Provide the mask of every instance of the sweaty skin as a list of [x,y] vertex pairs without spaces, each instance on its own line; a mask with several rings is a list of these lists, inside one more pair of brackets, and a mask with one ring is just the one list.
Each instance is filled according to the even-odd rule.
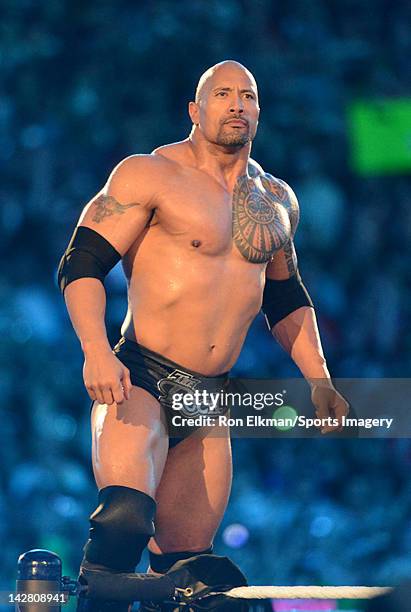
[[150,155],[137,155],[127,158],[115,169],[104,190],[89,203],[80,220],[80,224],[92,228],[107,238],[123,254],[123,267],[128,283],[128,312],[121,331],[125,336],[186,367],[206,375],[215,375],[228,371],[237,359],[249,327],[261,307],[267,265],[277,253],[287,265],[287,277],[295,271],[291,239],[298,222],[298,204],[292,190],[282,181],[267,174],[249,156],[251,141],[255,134],[259,113],[257,89],[253,77],[242,68],[228,63],[200,83],[195,103],[190,103],[190,113],[194,126],[190,137],[184,141],[158,148]]
[[[268,174],[250,158],[251,145],[257,129],[260,110],[256,83],[251,73],[237,62],[225,61],[211,68],[201,77],[194,102],[188,104],[193,128],[187,140],[158,148],[150,155],[134,155],[122,161],[113,171],[102,191],[87,204],[78,223],[99,232],[120,253],[128,285],[128,310],[121,333],[184,367],[210,376],[228,371],[236,360],[251,322],[260,309],[266,279],[286,280],[296,272],[297,260],[292,240],[298,224],[298,202],[290,186]],[[67,285],[65,298],[70,317],[84,352],[84,383],[91,398],[95,401],[91,416],[93,468],[97,486],[121,485],[140,490],[157,499],[156,534],[149,544],[151,552],[202,551],[210,546],[225,510],[231,486],[231,456],[229,432],[203,429],[169,449],[159,401],[142,388],[131,384],[129,369],[111,352],[104,321],[106,297],[102,283],[97,278],[80,278]],[[348,411],[346,402],[332,386],[322,349],[313,308],[301,307],[273,326],[272,334],[288,352],[312,386],[312,397],[317,416],[344,416]],[[322,388],[312,380],[321,378]]]
[[[153,161],[158,167],[158,178],[155,182],[157,192],[154,196],[155,212],[142,240],[138,237],[123,259],[125,273],[129,282],[129,311],[122,330],[124,335],[182,365],[207,375],[219,374],[230,369],[236,360],[250,324],[260,310],[265,278],[265,268],[272,255],[289,240],[291,232],[289,213],[290,203],[286,196],[281,200],[275,193],[265,188],[261,179],[242,175],[236,181],[233,194],[214,179],[196,167],[190,143],[183,142],[156,150]],[[282,197],[286,190],[278,185]]]
[[[251,73],[237,62],[227,61],[210,68],[200,79],[194,102],[189,102],[189,113],[193,126],[190,136],[184,141],[160,147],[150,155],[132,155],[115,168],[103,190],[85,207],[79,222],[103,235],[121,254],[128,283],[128,312],[122,327],[122,334],[180,365],[207,375],[216,375],[228,371],[236,360],[251,322],[260,309],[265,279],[284,280],[295,274],[297,263],[293,242],[299,215],[297,199],[288,184],[266,173],[250,158],[251,144],[256,133],[260,111],[256,83]],[[87,390],[92,398],[108,404],[128,398],[131,386],[128,370],[111,356],[104,323],[105,292],[97,279],[81,278],[69,284],[64,295],[73,325],[80,339],[85,355],[84,377]],[[323,379],[332,386],[322,350],[314,313],[310,307],[303,307],[279,322],[272,330],[274,336],[291,355],[308,381]]]

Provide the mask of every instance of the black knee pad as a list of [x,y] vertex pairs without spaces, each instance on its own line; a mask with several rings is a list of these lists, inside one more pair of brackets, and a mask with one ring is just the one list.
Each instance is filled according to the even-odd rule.
[[158,554],[149,552],[150,563],[150,567],[154,572],[163,574],[167,572],[177,561],[185,560],[195,556],[206,554],[212,554],[213,550],[213,545],[211,547],[202,551],[183,551],[168,553]]
[[154,519],[156,507],[155,500],[143,492],[125,486],[108,486],[99,491],[98,499],[99,503],[98,507],[90,517],[90,524],[89,539],[84,548],[85,558],[87,562],[123,572],[133,572],[140,560],[142,552],[150,539],[154,534]]

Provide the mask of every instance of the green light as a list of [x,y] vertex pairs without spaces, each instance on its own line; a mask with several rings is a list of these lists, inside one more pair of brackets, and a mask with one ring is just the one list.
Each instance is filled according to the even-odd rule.
[[272,416],[273,419],[284,421],[284,423],[280,423],[274,426],[278,431],[287,431],[293,428],[292,423],[289,423],[285,420],[289,420],[293,421],[297,418],[298,414],[296,410],[291,406],[287,405],[283,405],[275,410]]
[[411,98],[399,98],[395,99],[363,100],[352,101],[347,108],[348,129],[349,139],[351,143],[351,165],[356,172],[363,175],[375,175],[408,173],[411,168]]

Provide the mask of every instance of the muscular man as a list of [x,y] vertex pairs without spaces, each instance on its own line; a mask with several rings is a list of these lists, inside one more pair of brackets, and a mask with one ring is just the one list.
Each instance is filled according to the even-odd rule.
[[[217,436],[205,429],[168,447],[166,403],[159,403],[161,383],[175,379],[176,370],[196,382],[226,375],[238,357],[248,329],[262,306],[274,337],[287,350],[312,387],[312,397],[318,417],[341,416],[349,411],[346,402],[332,386],[319,338],[314,309],[299,275],[293,240],[299,217],[297,198],[287,183],[267,173],[249,156],[260,113],[256,81],[250,72],[236,61],[225,61],[207,70],[198,83],[195,100],[188,105],[193,128],[188,139],[159,148],[149,155],[130,155],[114,169],[103,189],[86,206],[59,268],[59,279],[71,320],[84,352],[84,383],[94,403],[91,416],[93,469],[99,492],[99,505],[90,518],[91,528],[81,569],[132,572],[148,542],[151,570],[162,574],[177,560],[211,550],[213,539],[227,505],[231,481],[230,439],[227,432]],[[113,353],[106,336],[104,276],[121,258],[128,285],[128,312],[122,328],[122,336]],[[101,603],[92,610],[108,609]]]

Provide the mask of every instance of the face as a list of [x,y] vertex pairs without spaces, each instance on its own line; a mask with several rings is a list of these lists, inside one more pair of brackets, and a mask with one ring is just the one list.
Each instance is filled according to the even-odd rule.
[[241,148],[253,140],[257,129],[259,113],[258,94],[255,82],[244,69],[234,66],[219,67],[215,72],[205,83],[201,90],[197,103],[191,103],[190,113],[193,121],[199,127],[207,141],[215,144],[236,149]]

